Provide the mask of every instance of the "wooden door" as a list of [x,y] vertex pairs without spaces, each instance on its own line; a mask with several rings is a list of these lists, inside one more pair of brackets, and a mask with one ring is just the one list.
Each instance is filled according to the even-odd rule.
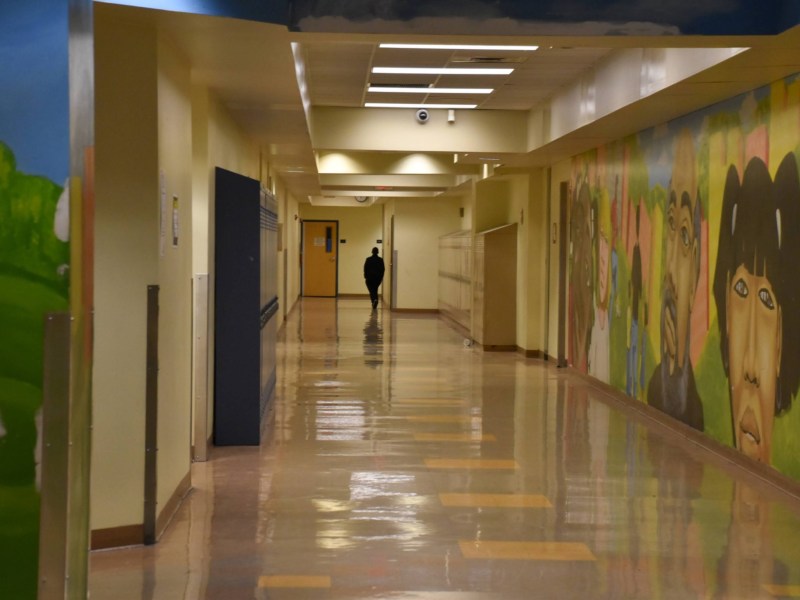
[[323,297],[335,297],[337,293],[338,221],[303,221],[302,296]]

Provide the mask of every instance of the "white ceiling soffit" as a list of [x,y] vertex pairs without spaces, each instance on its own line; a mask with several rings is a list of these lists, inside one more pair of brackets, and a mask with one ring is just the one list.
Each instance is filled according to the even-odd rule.
[[364,207],[368,207],[380,202],[383,200],[377,196],[357,195],[355,196],[310,196],[308,199],[309,203],[314,206],[337,207],[348,207],[353,208]]

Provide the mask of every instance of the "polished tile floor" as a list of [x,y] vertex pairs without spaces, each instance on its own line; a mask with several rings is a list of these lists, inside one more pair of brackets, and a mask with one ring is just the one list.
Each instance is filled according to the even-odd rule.
[[614,408],[607,393],[566,370],[512,353],[483,353],[437,318],[370,310],[368,300],[305,299],[291,314],[278,345],[278,383],[273,426],[262,448],[217,448],[208,462],[193,465],[193,492],[158,545],[92,553],[91,600],[308,599],[477,600],[627,598],[757,598],[800,597],[800,512],[768,484],[757,484],[684,441]]

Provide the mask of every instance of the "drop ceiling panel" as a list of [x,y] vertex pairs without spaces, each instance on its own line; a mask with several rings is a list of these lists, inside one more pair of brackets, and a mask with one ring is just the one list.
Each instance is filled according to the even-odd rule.
[[[426,101],[432,103],[477,103],[482,108],[504,110],[527,110],[594,65],[612,51],[608,48],[557,48],[532,52],[457,51],[393,49],[379,48],[377,43],[356,42],[350,43],[339,40],[335,42],[302,42],[302,48],[306,57],[311,101],[314,106],[360,106],[362,99],[373,102],[413,103]],[[499,59],[495,66],[515,69],[510,76],[465,75],[374,74],[370,72],[372,66],[402,67],[488,67],[494,65],[493,59]],[[426,98],[416,94],[363,93],[370,84],[387,85],[454,87],[482,87],[496,90],[490,95],[466,96],[459,94],[457,99],[439,95]]]

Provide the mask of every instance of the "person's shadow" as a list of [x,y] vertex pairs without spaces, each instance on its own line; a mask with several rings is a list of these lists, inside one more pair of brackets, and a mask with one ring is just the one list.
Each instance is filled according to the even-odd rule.
[[379,311],[373,310],[363,329],[364,337],[363,343],[365,362],[366,365],[374,368],[383,364],[383,332],[381,323],[378,317]]

